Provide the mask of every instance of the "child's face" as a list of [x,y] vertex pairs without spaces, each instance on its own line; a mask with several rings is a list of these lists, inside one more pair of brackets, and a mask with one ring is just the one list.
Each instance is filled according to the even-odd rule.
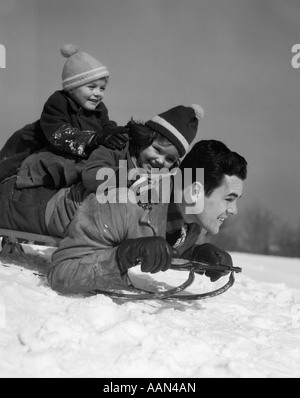
[[138,156],[137,161],[139,167],[144,169],[146,172],[150,174],[152,168],[159,168],[157,169],[165,168],[169,169],[173,167],[174,163],[179,159],[180,155],[177,149],[174,145],[162,145],[157,138],[152,142],[152,145],[141,151]]
[[86,110],[93,111],[99,105],[102,100],[104,96],[104,92],[108,82],[104,79],[100,79],[74,89],[69,92],[74,101],[84,109]]

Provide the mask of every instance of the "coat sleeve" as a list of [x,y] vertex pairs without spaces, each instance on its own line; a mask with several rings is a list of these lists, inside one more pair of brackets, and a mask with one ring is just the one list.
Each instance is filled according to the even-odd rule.
[[50,284],[53,289],[63,294],[76,293],[83,293],[92,291],[96,289],[110,288],[124,288],[125,284],[122,277],[118,266],[117,255],[118,246],[126,237],[127,226],[129,222],[130,216],[127,212],[126,206],[121,204],[111,204],[101,205],[101,215],[100,212],[100,206],[96,199],[95,195],[91,194],[77,212],[69,226],[65,237],[61,242],[59,247],[53,254],[50,268],[47,273],[47,277]]
[[126,154],[128,151],[128,147],[129,143],[127,141],[125,148],[121,150],[112,150],[107,148],[103,146],[99,146],[96,150],[93,151],[86,163],[83,170],[82,175],[82,181],[86,189],[91,192],[95,193],[97,189],[105,180],[101,177],[101,172],[98,171],[102,169],[104,175],[103,169],[107,168],[116,173],[115,175],[116,181],[118,178],[118,171],[120,166],[119,161],[126,158]]
[[97,132],[93,130],[81,130],[73,126],[69,114],[69,105],[67,100],[63,95],[56,91],[48,100],[45,105],[40,120],[40,125],[48,142],[61,151],[80,157],[87,157],[88,148],[91,141]]

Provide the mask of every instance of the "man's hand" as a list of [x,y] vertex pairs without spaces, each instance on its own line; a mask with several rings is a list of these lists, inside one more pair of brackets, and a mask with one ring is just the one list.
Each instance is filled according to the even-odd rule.
[[170,268],[172,260],[172,248],[163,237],[145,237],[144,238],[130,239],[126,240],[120,244],[117,254],[120,268],[123,271],[135,266],[139,263],[141,263],[141,271],[144,272],[156,273],[160,271],[165,271]]
[[[211,265],[219,265],[221,264],[231,266],[233,265],[232,259],[230,255],[225,251],[221,249],[214,245],[207,243],[200,245],[195,245],[183,254],[183,257],[190,260],[201,261],[205,262]],[[205,274],[213,282],[217,281],[221,277],[227,275],[230,271],[206,271]]]

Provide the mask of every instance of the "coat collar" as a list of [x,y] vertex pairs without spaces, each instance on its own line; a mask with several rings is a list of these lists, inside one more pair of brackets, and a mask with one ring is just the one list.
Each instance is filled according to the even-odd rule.
[[[66,98],[72,109],[75,113],[82,111],[83,114],[85,111],[82,107],[77,104],[70,96],[68,93],[63,90],[61,90],[60,93]],[[101,110],[101,106],[102,102],[100,102],[100,103],[94,111],[87,111],[92,114],[93,113],[99,113],[103,110]]]

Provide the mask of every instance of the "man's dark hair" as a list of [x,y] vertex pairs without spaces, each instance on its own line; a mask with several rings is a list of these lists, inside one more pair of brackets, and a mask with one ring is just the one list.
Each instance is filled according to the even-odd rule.
[[245,180],[247,176],[247,162],[242,156],[232,151],[222,142],[215,140],[204,140],[197,142],[186,156],[182,162],[180,168],[183,172],[183,169],[188,168],[192,169],[193,182],[196,182],[196,168],[204,168],[204,185],[205,195],[208,196],[217,188],[221,185],[224,175],[232,176],[236,176],[242,180]]

